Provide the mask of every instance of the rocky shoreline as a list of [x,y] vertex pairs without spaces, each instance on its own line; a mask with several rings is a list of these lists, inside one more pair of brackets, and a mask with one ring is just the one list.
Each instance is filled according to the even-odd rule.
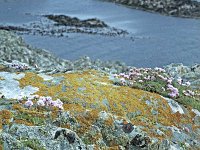
[[165,15],[178,17],[189,18],[200,18],[200,2],[195,1],[191,0],[179,0],[181,1],[173,0],[162,0],[164,1],[158,0],[103,0],[106,1],[112,2],[116,3],[142,10],[152,12],[154,12]]
[[[0,29],[3,30],[12,31],[18,34],[23,35],[21,34],[37,35],[55,37],[65,37],[67,38],[69,33],[80,33],[93,35],[112,36],[112,37],[119,36],[127,36],[129,33],[127,31],[113,27],[111,27],[104,22],[96,18],[91,18],[84,20],[74,17],[72,17],[60,14],[58,15],[48,14],[50,15],[40,15],[40,20],[35,22],[31,22],[26,24],[16,26],[10,25],[0,25]],[[129,38],[133,39],[133,36]]]

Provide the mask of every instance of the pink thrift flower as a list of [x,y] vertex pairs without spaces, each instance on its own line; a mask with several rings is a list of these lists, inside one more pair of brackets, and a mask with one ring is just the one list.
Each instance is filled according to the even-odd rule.
[[167,86],[168,88],[166,89],[170,90],[171,94],[170,92],[168,95],[173,98],[179,96],[179,92],[177,88],[173,87],[173,85],[168,84]]
[[124,75],[124,78],[129,79],[129,75]]
[[127,82],[126,81],[124,78],[121,78],[120,81],[123,85]]
[[125,73],[120,73],[119,76],[124,77],[125,75]]
[[27,107],[31,107],[33,104],[34,103],[30,100],[29,100],[25,102],[25,106]]
[[189,133],[190,131],[188,127],[184,127],[184,130]]
[[51,101],[50,104],[50,106],[55,107],[57,107],[57,105],[56,101]]
[[171,84],[173,80],[171,79],[169,79],[168,78],[167,83]]
[[161,75],[157,75],[161,80],[165,81],[169,80]]
[[40,98],[37,102],[37,105],[40,106],[45,106],[45,104],[43,100],[41,99]]
[[58,105],[57,107],[62,110],[64,109],[62,105]]

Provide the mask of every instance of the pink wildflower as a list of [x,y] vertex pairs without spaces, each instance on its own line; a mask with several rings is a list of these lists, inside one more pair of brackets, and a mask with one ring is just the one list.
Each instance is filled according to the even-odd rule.
[[125,85],[126,81],[124,78],[121,78],[120,80],[123,85]]
[[173,80],[171,78],[167,80],[167,83],[171,84]]
[[173,85],[168,84],[167,86],[169,87],[166,89],[170,90],[171,94],[170,92],[168,95],[173,98],[179,96],[179,92],[177,88],[173,87]]
[[37,102],[37,105],[40,106],[45,106],[45,104],[43,100],[41,99],[40,98]]
[[33,104],[34,103],[30,100],[29,100],[25,102],[25,106],[27,107],[31,107]]
[[187,132],[189,133],[190,131],[191,130],[187,127],[182,128]]

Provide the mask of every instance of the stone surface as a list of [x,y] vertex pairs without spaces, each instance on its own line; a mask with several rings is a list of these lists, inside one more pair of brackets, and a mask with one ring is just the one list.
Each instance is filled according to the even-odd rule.
[[[106,149],[110,148],[115,149],[121,148],[130,149],[147,149],[151,147],[164,147],[180,149],[184,149],[184,147],[196,149],[200,147],[197,141],[199,141],[199,111],[185,107],[183,114],[182,106],[173,100],[164,98],[157,94],[124,86],[115,86],[113,82],[109,79],[109,74],[104,72],[92,70],[87,71],[79,71],[71,73],[60,73],[49,75],[43,75],[29,71],[19,74],[1,72],[2,81],[9,82],[6,78],[12,76],[11,80],[15,79],[18,84],[7,90],[16,89],[20,91],[14,95],[20,94],[28,86],[39,89],[32,94],[32,96],[25,97],[19,101],[14,98],[4,97],[0,100],[5,107],[0,107],[0,113],[2,124],[1,140],[4,147],[10,149],[23,147],[27,149],[37,149],[37,148],[50,150],[57,149],[89,149]],[[33,105],[28,108],[24,106],[25,101],[31,97],[35,97],[33,95],[46,96],[50,96],[55,100],[59,98],[64,103],[62,111],[54,108],[38,107],[34,98]],[[5,90],[0,89],[0,93],[4,94]]]

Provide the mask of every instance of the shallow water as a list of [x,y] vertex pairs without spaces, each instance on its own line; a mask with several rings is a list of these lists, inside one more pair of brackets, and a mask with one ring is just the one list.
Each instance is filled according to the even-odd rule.
[[75,0],[71,1],[67,0],[61,0],[57,1],[53,0],[36,0],[32,1],[28,0],[6,0],[4,1],[0,1],[0,20],[1,24],[21,24],[39,20],[41,14],[49,14],[53,13],[64,14],[78,17],[84,19],[94,17],[101,19],[111,26],[127,30],[133,36],[137,38],[133,41],[127,37],[112,37],[96,35],[80,34],[69,34],[69,38],[65,38],[45,37],[29,35],[24,35],[25,41],[35,46],[46,49],[53,52],[58,56],[66,59],[73,60],[79,58],[80,56],[87,55],[94,59],[99,58],[105,60],[118,60],[126,62],[128,65],[132,65],[140,67],[153,67],[166,65],[173,62],[177,63],[181,62],[187,65],[190,65],[196,63],[200,63],[200,20],[179,18],[163,16],[136,10],[110,3],[93,0]]

